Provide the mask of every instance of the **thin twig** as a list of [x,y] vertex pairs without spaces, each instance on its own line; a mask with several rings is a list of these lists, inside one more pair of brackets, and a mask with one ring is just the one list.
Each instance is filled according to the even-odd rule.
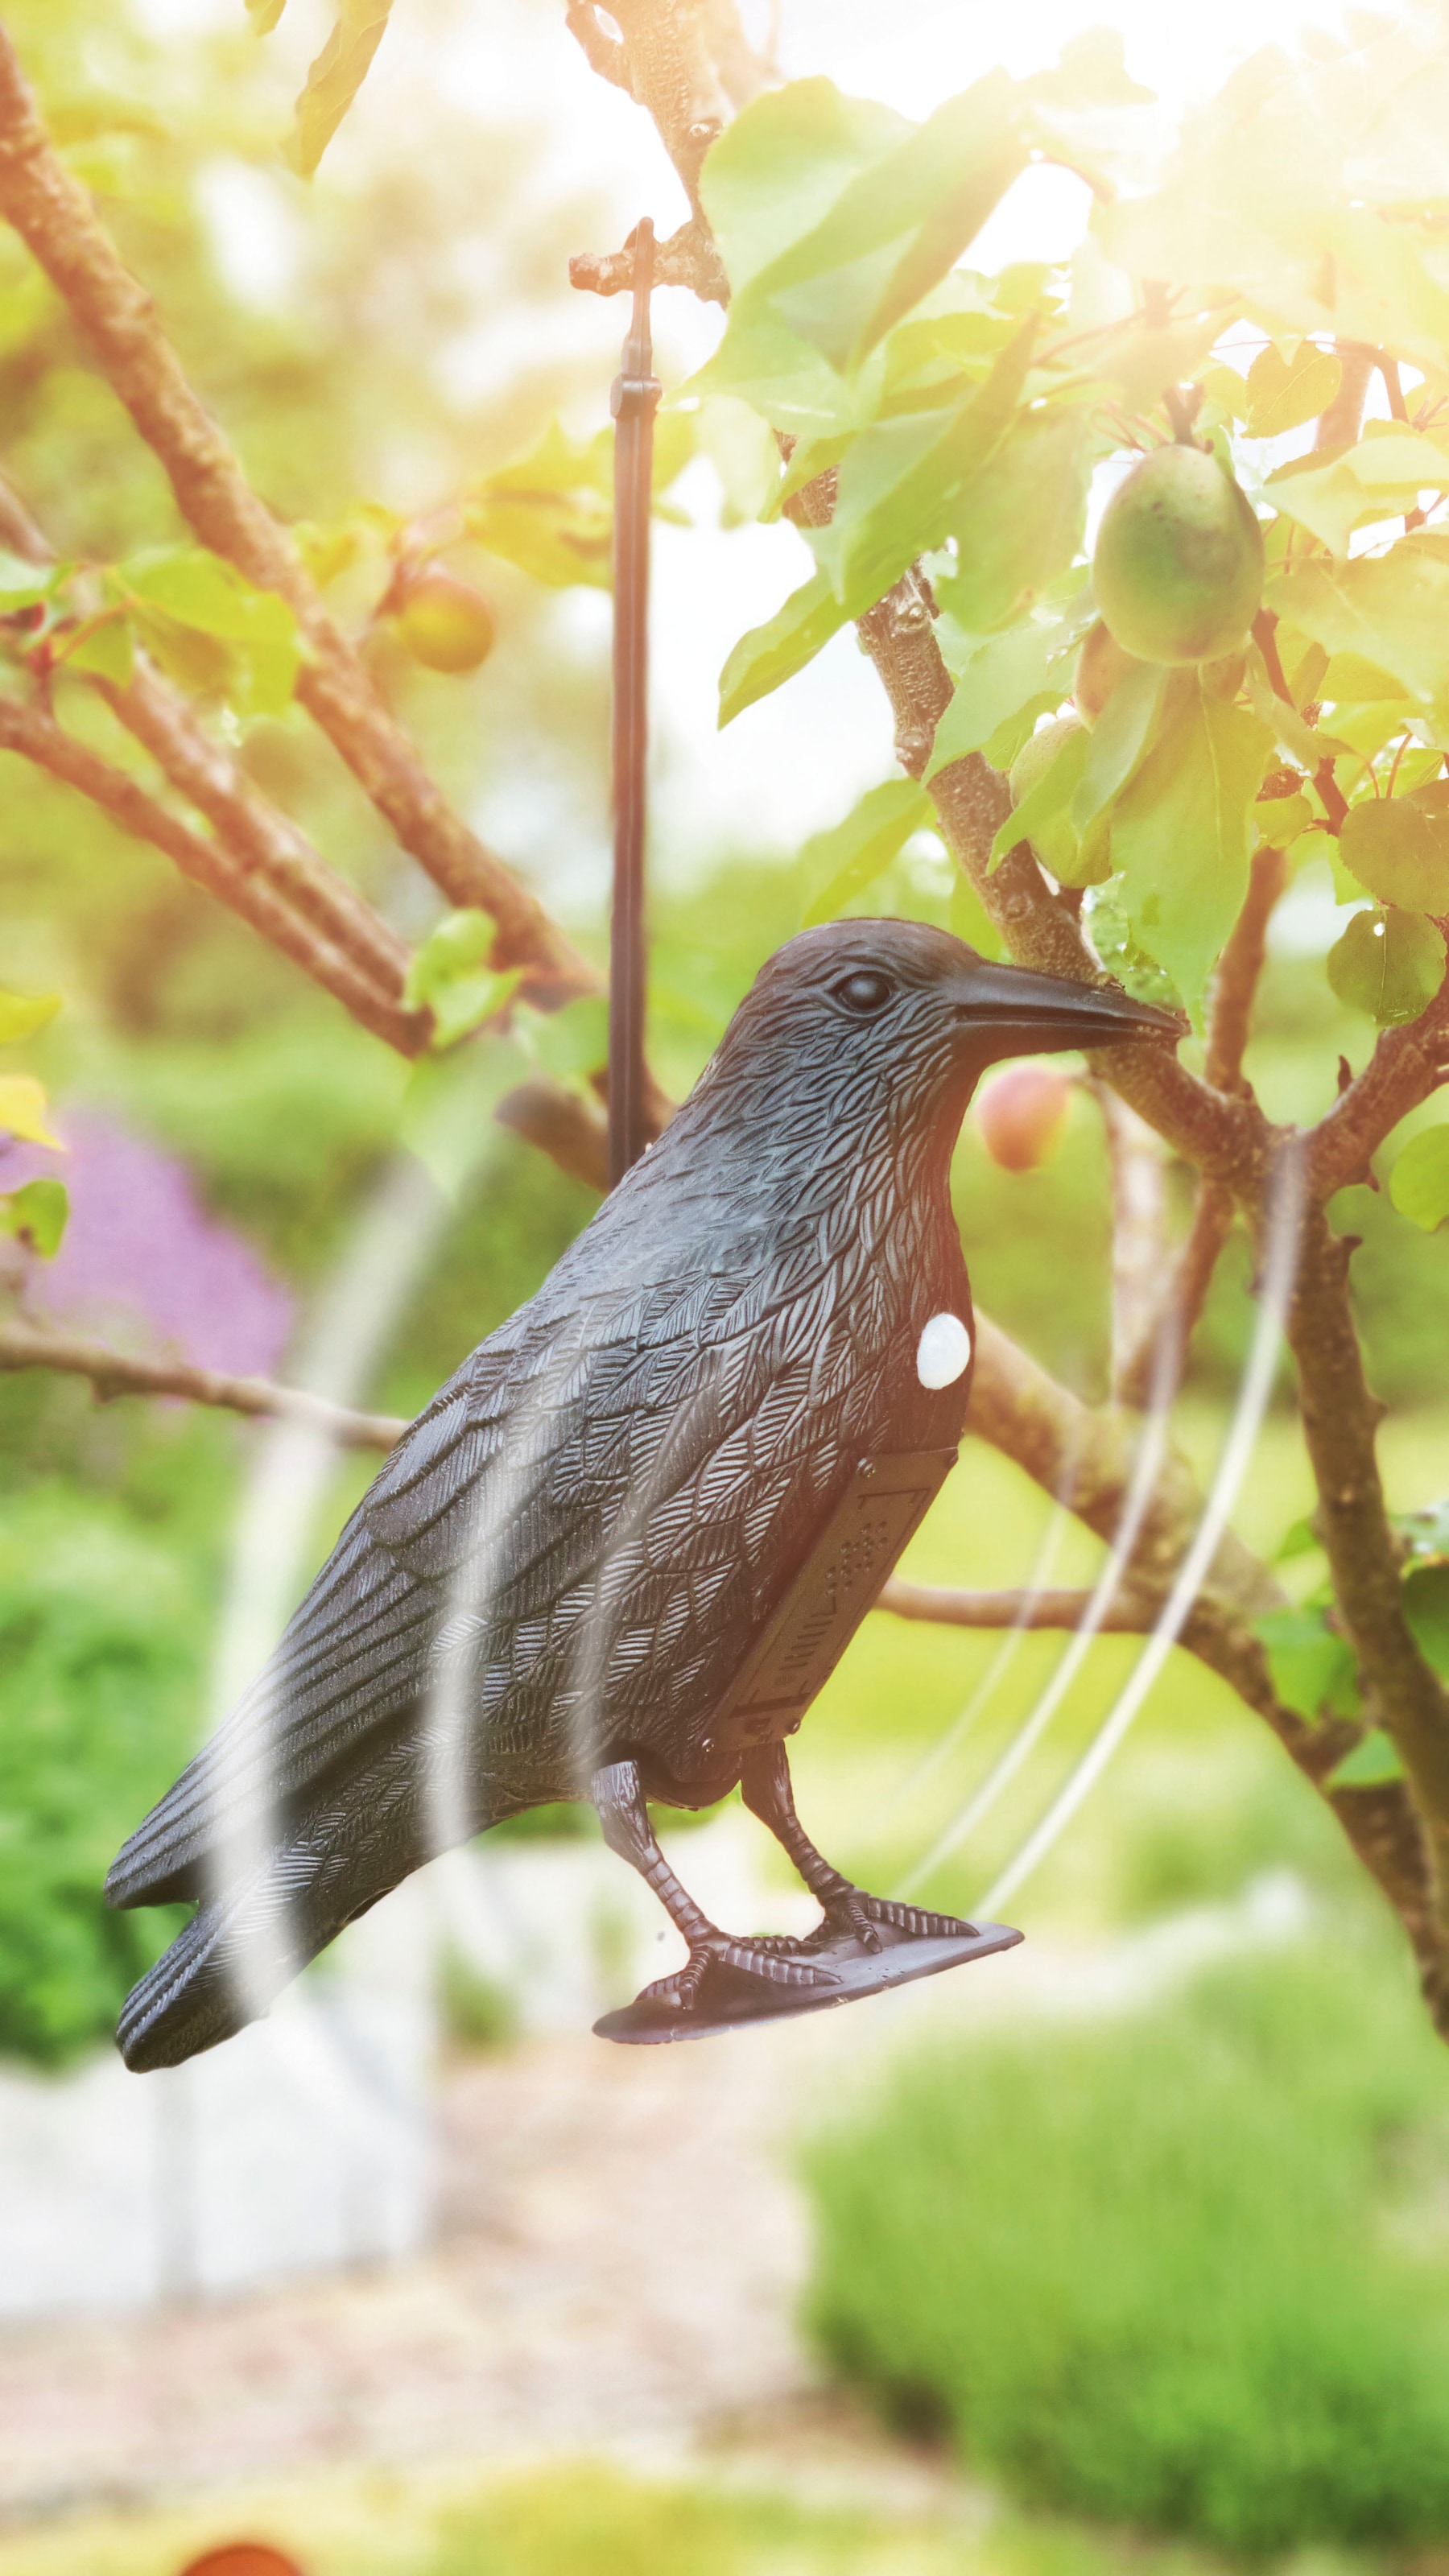
[[497,924],[494,962],[523,966],[530,998],[552,1004],[598,988],[598,979],[535,898],[474,835],[431,780],[407,734],[381,703],[358,657],[333,623],[284,531],[252,491],[231,446],[190,385],[158,319],[153,299],[128,272],[85,193],[56,154],[6,30],[0,26],[0,213],[11,223],[57,290],[116,393],[167,474],[181,512],[202,543],[293,606],[306,648],[297,692],[398,838],[456,906],[482,906]]
[[251,1416],[293,1421],[324,1434],[340,1447],[391,1450],[408,1426],[403,1418],[358,1412],[257,1377],[231,1375],[182,1362],[154,1360],[121,1353],[105,1345],[58,1331],[12,1322],[0,1324],[0,1371],[44,1370],[86,1377],[102,1402],[124,1395],[174,1398]]
[[[1247,895],[1214,973],[1210,997],[1205,1071],[1208,1082],[1220,1093],[1248,1093],[1241,1068],[1251,1030],[1252,1007],[1266,958],[1268,923],[1286,884],[1287,862],[1282,848],[1262,847],[1253,854]],[[1272,805],[1259,810],[1270,822]]]
[[377,986],[333,940],[302,918],[259,872],[242,867],[216,840],[205,838],[146,792],[136,781],[75,738],[40,710],[0,692],[0,749],[16,752],[87,797],[123,829],[162,850],[185,875],[236,912],[340,1002],[357,1021],[406,1056],[416,1055],[427,1042],[429,1018],[385,999]]
[[[884,1586],[875,1607],[905,1619],[980,1630],[1027,1629],[1076,1631],[1080,1626],[1094,1597],[1089,1590],[961,1590],[923,1585],[894,1576]],[[1095,1626],[1099,1632],[1149,1634],[1160,1604],[1119,1597],[1096,1615]]]

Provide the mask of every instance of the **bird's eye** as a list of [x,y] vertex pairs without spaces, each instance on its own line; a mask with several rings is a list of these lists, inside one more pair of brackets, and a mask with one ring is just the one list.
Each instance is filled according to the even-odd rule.
[[882,973],[871,970],[857,970],[836,984],[832,989],[835,998],[854,1015],[863,1017],[874,1015],[884,1008],[892,996],[893,988],[889,979]]

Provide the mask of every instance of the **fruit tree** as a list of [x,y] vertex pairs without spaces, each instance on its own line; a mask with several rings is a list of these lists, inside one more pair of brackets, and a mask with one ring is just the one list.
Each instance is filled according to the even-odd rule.
[[[932,832],[953,863],[952,926],[988,953],[1084,980],[1110,972],[1189,1016],[1181,1060],[1108,1050],[1088,1067],[1111,1147],[1117,1225],[1113,1387],[1091,1408],[983,1317],[972,1424],[1117,1547],[1115,1591],[1091,1617],[1180,1645],[1229,1681],[1325,1802],[1406,1932],[1433,2016],[1449,2032],[1449,1513],[1391,1514],[1375,1456],[1379,1418],[1354,1321],[1354,1194],[1384,1178],[1406,1243],[1449,1219],[1449,1131],[1433,1104],[1449,1075],[1449,33],[1438,10],[1255,56],[1168,147],[1115,38],[1087,33],[1034,78],[991,72],[918,123],[815,77],[782,82],[723,0],[559,0],[591,66],[658,128],[683,196],[656,274],[723,312],[716,351],[659,415],[659,488],[707,434],[736,510],[799,530],[800,583],[728,656],[718,710],[726,726],[853,626],[894,712],[897,769],[812,847],[810,918],[862,907],[913,834]],[[0,494],[1,748],[161,851],[387,1047],[411,1057],[460,1047],[497,1066],[496,1113],[572,1173],[603,1184],[596,976],[520,874],[481,840],[426,768],[367,658],[374,628],[441,673],[474,669],[494,641],[490,601],[445,558],[463,539],[549,585],[609,583],[610,443],[550,429],[525,456],[402,527],[341,489],[329,524],[287,525],[248,484],[227,421],[206,406],[79,174],[61,67],[0,27],[0,207],[48,304],[160,468],[155,545],[111,564],[59,558],[15,492]],[[1291,1591],[1215,1517],[1171,1438],[1153,1448],[1222,1253],[1238,1235],[1286,1340],[1318,1499]],[[295,704],[447,909],[412,949],[244,760],[247,726]],[[1313,890],[1339,921],[1293,972],[1358,1016],[1357,1065],[1331,1047],[1291,1121],[1244,1071],[1271,924]],[[1049,163],[1081,182],[1081,239],[1061,261],[982,269],[972,244],[1025,173]],[[388,0],[349,1],[299,103],[291,160],[313,169],[387,35]],[[289,1399],[68,1343],[18,1322],[3,1327],[3,1359],[262,1409]],[[1077,1624],[1087,1597],[895,1588],[885,1606],[966,1625]],[[591,246],[572,262],[580,291],[617,296],[630,281],[629,249]],[[1039,1161],[1061,1101],[1053,1091],[1001,1160]],[[0,1117],[19,1133],[42,1109],[19,1075],[0,1083]],[[373,549],[371,606],[331,587]],[[33,1200],[8,1214],[38,1240],[56,1211]],[[246,0],[264,34],[285,0]]]

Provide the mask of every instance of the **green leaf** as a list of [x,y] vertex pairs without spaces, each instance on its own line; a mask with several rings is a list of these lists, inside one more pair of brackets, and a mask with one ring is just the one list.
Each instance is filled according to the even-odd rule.
[[134,640],[125,615],[105,614],[81,630],[75,641],[66,646],[63,658],[67,668],[95,674],[122,688],[128,687],[134,674]]
[[1314,811],[1306,795],[1295,793],[1285,797],[1255,800],[1248,820],[1255,848],[1287,850],[1305,834],[1315,829]]
[[1327,409],[1339,389],[1343,367],[1338,356],[1320,351],[1306,340],[1290,360],[1271,341],[1255,358],[1247,376],[1245,424],[1250,437],[1274,438],[1313,419]]
[[1090,747],[1072,800],[1071,821],[1082,836],[1124,790],[1151,746],[1162,713],[1170,675],[1163,665],[1141,664],[1127,672],[1109,698],[1089,738]]
[[1315,1604],[1271,1610],[1254,1621],[1254,1632],[1264,1647],[1274,1692],[1283,1703],[1311,1721],[1326,1715],[1351,1716],[1357,1713],[1359,1698],[1354,1658],[1346,1641],[1330,1626],[1326,1609]]
[[246,9],[253,22],[254,32],[260,37],[271,32],[279,23],[286,5],[286,0],[245,0]]
[[756,277],[778,261],[784,248],[814,236],[851,181],[909,138],[916,129],[889,107],[847,97],[825,78],[813,78],[766,91],[741,111],[711,148],[701,176],[700,195],[737,301]]
[[911,311],[948,272],[1028,160],[1013,127],[1016,85],[998,69],[949,101],[844,188],[824,221],[770,263],[757,280],[793,329],[841,372],[854,371],[895,322]]
[[1435,1125],[1414,1136],[1397,1157],[1389,1182],[1390,1199],[1396,1210],[1423,1231],[1433,1233],[1449,1216],[1449,1125]]
[[1449,1678],[1449,1564],[1440,1563],[1412,1565],[1405,1574],[1403,1588],[1405,1614],[1411,1631],[1423,1655],[1441,1678]]
[[742,524],[771,514],[781,487],[782,471],[779,447],[769,427],[753,407],[732,396],[719,395],[704,401],[699,420],[699,446],[717,472],[725,497],[724,525]]
[[731,651],[721,673],[718,724],[721,729],[748,706],[770,693],[806,665],[846,622],[847,612],[835,597],[825,573],[818,572],[790,596],[772,619],[741,637]]
[[1027,159],[1012,119],[1017,88],[1003,72],[993,72],[915,128],[884,110],[846,99],[826,80],[803,81],[762,96],[742,112],[708,156],[701,192],[735,292],[719,385],[738,380],[743,343],[754,349],[746,364],[757,375],[773,321],[784,329],[767,364],[787,377],[798,366],[785,345],[791,339],[839,373],[855,372],[896,321],[913,309],[949,270]]
[[1243,904],[1248,878],[1248,816],[1273,744],[1269,730],[1254,715],[1208,693],[1195,678],[1162,724],[1149,755],[1112,810],[1112,859],[1122,876],[1122,894],[1136,943],[1168,972],[1194,1016],[1200,1008],[1209,975]]
[[0,1079],[0,1133],[56,1149],[60,1142],[46,1127],[46,1094],[40,1082],[28,1075],[2,1075]]
[[431,1047],[441,1053],[503,1010],[521,981],[522,969],[495,972],[484,963],[496,937],[495,925],[486,911],[470,908],[446,914],[411,957],[402,995],[408,1008],[430,1008],[435,1019]]
[[897,778],[866,792],[840,824],[812,837],[801,850],[798,866],[804,897],[801,919],[804,927],[833,920],[889,867],[913,832],[931,820],[931,804],[925,790],[913,780]]
[[296,104],[294,130],[285,155],[302,177],[313,175],[328,144],[359,91],[385,33],[392,0],[339,0],[339,13],[331,35],[309,69],[306,82]]
[[68,1196],[63,1184],[52,1178],[38,1178],[0,1196],[0,1232],[28,1244],[41,1258],[52,1259],[61,1245],[69,1213]]
[[0,548],[0,615],[11,615],[44,602],[52,596],[58,584],[71,570],[70,566],[39,567]]
[[1408,538],[1380,559],[1362,557],[1342,565],[1313,564],[1269,580],[1266,604],[1325,647],[1331,656],[1351,652],[1393,675],[1421,706],[1432,710],[1438,699],[1449,714],[1449,560]]
[[1090,464],[1089,424],[1082,410],[1060,409],[1026,413],[958,494],[950,515],[950,530],[958,542],[959,568],[949,587],[951,612],[973,633],[992,634],[1021,616],[1071,563],[1082,545]]
[[987,379],[953,406],[876,423],[856,438],[840,466],[835,509],[827,527],[803,531],[847,616],[856,618],[877,602],[918,555],[941,543],[951,526],[957,493],[999,445],[1011,422],[1024,385],[1036,323],[1032,316],[993,366]]
[[1449,485],[1449,457],[1429,440],[1408,429],[1390,425],[1390,434],[1379,438],[1369,434],[1357,445],[1326,461],[1294,460],[1268,476],[1263,493],[1276,509],[1309,528],[1336,556],[1347,556],[1350,534],[1362,521],[1386,517],[1416,505],[1420,489],[1441,491]]
[[224,697],[241,715],[280,714],[291,702],[301,658],[297,622],[290,604],[278,595],[255,587],[229,563],[204,549],[179,546],[151,549],[118,565],[111,576],[141,640],[171,674],[200,693]]
[[515,1031],[539,1068],[554,1080],[569,1087],[592,1091],[590,1077],[606,1065],[608,1050],[608,1005],[604,994],[580,996],[557,1011],[539,1011],[526,1004],[520,1006],[514,1020]]
[[1327,960],[1328,979],[1333,990],[1346,1005],[1366,1012],[1384,1027],[1415,1021],[1438,992],[1444,976],[1445,942],[1435,924],[1419,915],[1395,910],[1355,913]]
[[49,1023],[61,1008],[60,994],[21,995],[0,989],[0,1045],[18,1044]]
[[1392,1740],[1383,1729],[1373,1729],[1330,1774],[1326,1784],[1327,1790],[1376,1787],[1388,1785],[1405,1777],[1404,1767]]
[[608,590],[612,583],[613,508],[612,433],[606,430],[586,442],[574,440],[552,419],[531,451],[491,474],[470,497],[464,513],[468,532],[484,547],[551,587],[585,585]]
[[979,893],[964,869],[958,868],[953,885],[947,924],[952,933],[987,958],[997,961],[1005,956],[1005,941],[986,910]]
[[1409,794],[1391,798],[1368,798],[1351,808],[1342,825],[1339,840],[1340,856],[1357,881],[1382,902],[1411,913],[1442,914],[1449,912],[1449,781],[1440,779]]
[[1311,774],[1324,758],[1334,758],[1350,748],[1337,737],[1309,726],[1294,705],[1288,703],[1274,690],[1261,649],[1250,637],[1245,654],[1245,673],[1249,696],[1255,714],[1269,726],[1279,747]]
[[1058,705],[1070,680],[1071,640],[1065,640],[1061,624],[1029,621],[980,643],[963,662],[953,696],[937,727],[930,762],[924,776],[927,784],[954,762],[984,747],[1012,716],[1031,718]]
[[[612,586],[614,431],[607,426],[586,440],[574,439],[553,419],[530,451],[491,473],[470,493],[464,512],[468,532],[479,544],[550,587],[589,586],[607,590]],[[694,455],[698,434],[697,415],[667,408],[656,419],[652,485],[655,504]]]
[[493,1122],[493,1112],[504,1095],[530,1076],[530,1059],[515,1034],[488,1029],[471,1045],[451,1052],[425,1054],[413,1067],[402,1099],[400,1125],[403,1142],[417,1156],[449,1199],[455,1202],[496,1150],[499,1132]]

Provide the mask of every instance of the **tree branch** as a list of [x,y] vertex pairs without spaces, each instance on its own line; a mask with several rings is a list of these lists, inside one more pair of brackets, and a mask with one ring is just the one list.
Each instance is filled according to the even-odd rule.
[[493,962],[523,966],[530,998],[552,1004],[598,989],[598,979],[537,901],[454,813],[422,765],[412,742],[379,700],[359,659],[333,623],[283,531],[251,489],[227,440],[193,391],[158,321],[153,300],[127,271],[84,192],[59,161],[6,31],[0,26],[0,211],[22,238],[63,299],[116,393],[167,474],[181,512],[201,541],[256,583],[289,600],[307,646],[297,692],[396,835],[455,905],[485,908],[498,927]]
[[1300,1412],[1319,1497],[1315,1525],[1327,1556],[1339,1613],[1355,1654],[1366,1700],[1399,1749],[1434,1851],[1441,1953],[1436,2009],[1449,2018],[1449,1694],[1419,1650],[1405,1616],[1399,1551],[1390,1528],[1376,1456],[1376,1426],[1382,1410],[1368,1389],[1350,1307],[1349,1282],[1352,1242],[1333,1235],[1321,1206],[1310,1205],[1305,1214],[1287,1330],[1298,1372]]
[[[332,870],[289,817],[270,804],[227,753],[204,730],[190,705],[138,650],[132,683],[123,689],[92,673],[74,674],[106,700],[119,721],[145,745],[173,785],[204,813],[245,873],[256,870],[377,984],[383,997],[400,1005],[409,956],[406,945],[345,879]],[[48,568],[56,561],[54,550],[12,486],[0,475],[0,543],[26,561]]]
[[1263,847],[1252,856],[1248,893],[1216,968],[1212,982],[1205,1067],[1208,1083],[1219,1092],[1251,1096],[1241,1068],[1250,1034],[1253,1004],[1265,961],[1269,920],[1286,883],[1287,863],[1282,849]]
[[0,692],[0,748],[20,754],[86,796],[123,829],[161,849],[191,879],[236,912],[340,1002],[356,1020],[406,1056],[416,1055],[426,1043],[430,1018],[390,1000],[333,939],[300,916],[257,871],[248,871],[215,841],[204,838],[147,793],[138,783],[62,729],[52,718]]
[[408,1426],[401,1418],[357,1412],[259,1378],[229,1375],[178,1361],[156,1361],[120,1353],[107,1346],[60,1332],[12,1322],[0,1323],[0,1372],[41,1369],[88,1378],[101,1402],[126,1394],[175,1398],[250,1416],[290,1420],[320,1431],[341,1447],[391,1450]]
[[[884,1587],[874,1606],[910,1621],[937,1623],[979,1630],[1078,1630],[1093,1598],[1087,1589],[1063,1589],[1034,1592],[1015,1590],[959,1590],[919,1584],[893,1576]],[[1097,1628],[1105,1632],[1142,1634],[1150,1631],[1157,1607],[1120,1596],[1097,1618]]]
[[1448,975],[1438,995],[1417,1020],[1382,1033],[1367,1067],[1340,1096],[1314,1130],[1310,1168],[1310,1188],[1321,1203],[1341,1188],[1367,1179],[1373,1154],[1405,1116],[1449,1079],[1449,979]]

